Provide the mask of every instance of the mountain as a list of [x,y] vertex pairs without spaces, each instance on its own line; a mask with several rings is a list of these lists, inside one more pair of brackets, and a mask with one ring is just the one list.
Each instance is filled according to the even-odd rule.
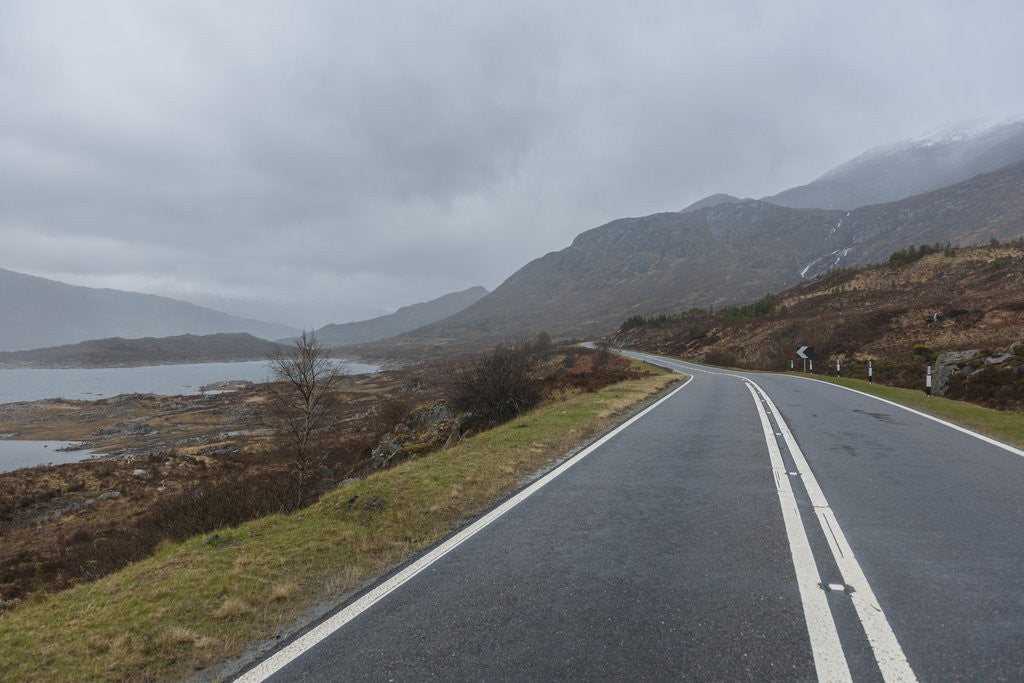
[[892,252],[912,244],[942,242],[965,244],[1015,237],[1024,231],[1024,163],[1018,163],[952,186],[896,202],[847,211],[788,208],[764,201],[719,204],[692,211],[620,219],[580,234],[569,247],[530,262],[485,297],[454,316],[411,332],[407,336],[491,340],[534,334],[543,328],[554,336],[588,336],[608,333],[629,315],[681,311],[694,306],[718,305],[742,301],[816,277],[834,268],[885,261]]
[[726,203],[734,204],[753,200],[747,199],[741,199],[728,194],[718,193],[704,198],[693,203],[680,211],[680,213],[684,213],[691,212],[710,207]]
[[1024,119],[1014,122],[988,127],[961,126],[923,137],[873,149],[830,170],[809,184],[793,188],[763,199],[769,202],[794,208],[849,209],[867,205],[894,201],[957,183],[975,176],[1024,160]]
[[325,345],[335,347],[370,342],[395,336],[437,321],[457,313],[487,295],[487,290],[479,285],[462,291],[450,293],[429,301],[402,307],[394,313],[362,321],[328,325],[315,331],[318,340]]
[[156,337],[185,334],[210,334],[226,332],[248,333],[258,337],[275,339],[293,334],[294,330],[286,326],[238,317],[170,298],[117,290],[81,287],[7,270],[0,269],[0,350],[32,349],[114,336],[132,338],[151,336]]
[[248,361],[263,359],[278,348],[278,344],[243,333],[222,333],[210,335],[185,335],[157,338],[124,339],[119,337],[86,341],[70,345],[11,352],[0,352],[0,367],[98,368],[185,363]]

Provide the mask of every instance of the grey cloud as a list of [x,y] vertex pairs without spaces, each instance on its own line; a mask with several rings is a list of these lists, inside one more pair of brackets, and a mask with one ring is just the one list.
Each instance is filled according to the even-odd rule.
[[1024,12],[1018,3],[896,2],[866,8],[864,3],[614,3],[440,3],[229,2],[0,2],[0,266],[80,283],[135,288],[225,306],[250,315],[299,309],[311,325],[348,311],[389,309],[475,284],[493,287],[529,259],[568,244],[576,233],[620,216],[676,209],[715,191],[758,197],[804,182],[866,148],[970,117],[1002,117],[1024,110],[1024,45],[1018,35]]

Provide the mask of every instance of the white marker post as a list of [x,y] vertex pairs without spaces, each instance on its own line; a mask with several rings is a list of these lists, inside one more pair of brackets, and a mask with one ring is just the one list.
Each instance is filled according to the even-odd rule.
[[926,371],[926,396],[929,397],[932,395],[932,370],[929,364]]
[[841,375],[841,364],[839,359],[837,357],[836,364],[836,376],[838,379]]
[[870,385],[873,383],[873,368],[872,361],[869,359],[867,369],[867,379]]
[[813,359],[808,359],[809,367],[810,372],[813,372]]

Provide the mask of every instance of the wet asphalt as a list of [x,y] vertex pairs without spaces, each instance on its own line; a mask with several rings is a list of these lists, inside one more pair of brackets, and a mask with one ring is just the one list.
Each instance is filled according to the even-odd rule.
[[[755,404],[742,378],[675,361],[660,361],[695,377],[688,385],[503,516],[279,671],[272,680],[814,680],[815,667],[776,489]],[[915,674],[922,680],[1021,680],[1024,672],[1024,458],[901,409],[833,386],[788,375],[749,375],[767,392],[792,430]],[[854,680],[881,680],[869,643],[846,594],[831,593],[827,599]],[[803,522],[823,584],[841,579],[804,490],[794,486]]]

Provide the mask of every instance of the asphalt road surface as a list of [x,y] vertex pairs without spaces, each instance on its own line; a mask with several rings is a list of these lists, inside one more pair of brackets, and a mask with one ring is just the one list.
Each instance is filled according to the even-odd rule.
[[507,504],[375,588],[243,675],[244,680],[734,680],[1024,680],[1024,453],[988,442],[885,402],[828,384],[791,376],[733,373],[632,353],[694,376],[689,383]]

